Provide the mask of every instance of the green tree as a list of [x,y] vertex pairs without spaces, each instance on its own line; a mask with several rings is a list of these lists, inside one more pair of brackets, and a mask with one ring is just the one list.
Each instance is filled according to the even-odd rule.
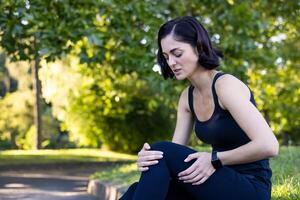
[[[136,72],[126,74],[122,74],[114,69],[110,66],[101,66],[87,67],[86,64],[79,64],[76,57],[71,56],[63,61],[57,61],[53,63],[43,63],[41,70],[41,77],[43,88],[43,93],[47,102],[51,102],[54,114],[62,122],[62,128],[69,132],[71,140],[76,142],[80,146],[89,146],[98,147],[103,146],[110,149],[121,151],[132,152],[137,151],[146,139],[153,142],[159,139],[170,139],[172,128],[174,125],[174,113],[170,112],[169,107],[164,105],[160,98],[161,95],[152,90],[146,81],[140,79]],[[63,73],[65,76],[58,76]]]
[[[170,105],[175,108],[175,100],[178,96],[174,94],[183,88],[183,84],[175,84],[171,81],[163,82],[157,74],[153,73],[152,68],[155,64],[156,40],[156,34],[160,24],[168,19],[184,15],[193,15],[201,21],[209,31],[214,45],[224,51],[225,58],[220,69],[238,76],[245,82],[250,83],[258,102],[265,102],[259,106],[266,118],[270,120],[270,124],[276,134],[284,133],[293,135],[293,139],[299,139],[299,125],[296,119],[293,123],[286,123],[285,116],[278,127],[278,118],[286,113],[289,119],[298,118],[300,101],[295,92],[299,85],[296,81],[291,82],[291,75],[299,74],[299,56],[298,52],[299,44],[299,2],[295,0],[286,2],[278,1],[271,3],[267,0],[245,1],[200,1],[188,0],[179,2],[169,1],[162,3],[155,1],[107,1],[103,6],[97,19],[100,33],[93,37],[103,38],[105,49],[98,49],[105,52],[105,57],[99,57],[95,50],[86,57],[88,62],[98,61],[104,65],[108,62],[123,73],[128,73],[135,71],[142,75],[141,79],[146,81],[161,94],[165,102],[170,101],[164,105]],[[268,100],[274,98],[270,93],[261,96],[259,91],[263,83],[275,87],[276,93],[283,94],[279,87],[273,86],[279,78],[280,83],[288,92],[284,92],[283,96],[294,100],[289,103],[289,109],[284,106],[275,106]],[[258,72],[264,69],[269,76],[260,76],[259,81],[253,82],[251,72]],[[88,44],[97,50],[96,40],[88,40]],[[282,105],[288,104],[284,98],[274,99]],[[270,108],[277,112],[264,112]],[[281,113],[276,118],[274,113]],[[287,112],[287,110],[293,110],[293,112]],[[273,77],[272,79],[266,77]]]
[[38,73],[40,66],[40,61],[42,57],[49,61],[70,51],[72,42],[81,39],[83,34],[90,31],[89,28],[94,23],[89,19],[95,17],[96,8],[94,7],[97,1],[68,2],[54,1],[44,1],[40,0],[34,1],[16,1],[2,0],[0,6],[0,30],[1,45],[6,51],[13,61],[17,61],[24,60],[29,61],[32,65],[33,81],[33,85],[35,96],[35,102],[34,106],[35,114],[35,121],[37,136],[36,148],[41,148],[42,141],[41,104],[41,88],[40,81],[38,77]]
[[[298,138],[300,138],[290,132],[298,130],[299,122],[287,123],[281,120],[278,127],[278,119],[282,116],[287,119],[295,119],[299,114],[299,99],[293,96],[298,85],[295,78],[288,78],[293,74],[299,74],[299,55],[297,51],[299,44],[299,2],[295,0],[285,2],[279,1],[271,2],[266,0],[226,1],[197,1],[193,0],[179,1],[144,1],[130,0],[123,1],[116,0],[112,1],[98,1],[70,2],[52,1],[48,2],[40,1],[27,1],[20,3],[11,3],[3,1],[0,21],[1,33],[1,45],[17,60],[29,55],[31,61],[35,60],[34,54],[51,61],[72,50],[80,58],[81,63],[87,63],[80,72],[93,83],[99,80],[104,81],[101,76],[112,74],[117,77],[128,76],[137,82],[142,82],[149,91],[155,91],[154,98],[149,94],[144,101],[168,108],[169,112],[175,109],[179,91],[183,88],[184,84],[171,81],[163,81],[160,75],[152,70],[155,65],[156,35],[160,24],[168,19],[183,15],[192,15],[197,17],[207,28],[215,45],[224,51],[225,58],[220,69],[232,73],[251,85],[251,87],[255,92],[256,98],[262,110],[276,109],[275,113],[262,111],[276,133],[285,132]],[[96,84],[87,84],[79,90],[78,99],[74,97],[71,108],[81,109],[75,105],[85,105],[86,101],[96,103],[98,98],[107,97],[108,89],[115,89],[116,85],[104,86]],[[277,99],[280,105],[285,105],[285,97],[294,100],[289,102],[289,109],[294,112],[286,112],[286,106],[275,106],[274,101],[268,101],[269,98],[274,98],[274,93],[283,97]],[[100,100],[98,109],[110,109],[109,104]],[[90,118],[97,116],[97,110],[88,112],[88,108],[84,108]],[[90,134],[100,135],[100,129],[90,129]],[[84,124],[86,115],[79,115],[78,119]],[[95,126],[96,120],[89,120],[91,127]],[[280,86],[274,86],[276,79],[280,79]],[[275,88],[276,92],[270,93],[268,87]],[[114,78],[108,77],[107,81],[115,82]],[[279,88],[290,88],[288,93]],[[128,98],[128,104],[136,102]],[[119,102],[116,106],[122,108],[123,104]],[[261,89],[262,82],[267,89]],[[265,70],[259,77],[257,73]],[[103,115],[105,121],[110,117]],[[282,114],[275,117],[277,111]],[[110,98],[107,102],[114,102]],[[126,93],[131,91],[121,90]],[[290,83],[293,79],[295,84]]]

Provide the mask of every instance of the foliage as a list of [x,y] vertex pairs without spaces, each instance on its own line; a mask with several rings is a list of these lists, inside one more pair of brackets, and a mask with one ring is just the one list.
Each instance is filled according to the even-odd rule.
[[5,65],[6,63],[6,57],[5,53],[1,52],[0,55],[0,97],[4,97],[6,93],[15,91],[17,88],[17,83],[15,79],[11,76],[9,71],[6,67]]
[[30,109],[32,106],[32,95],[31,91],[24,91],[20,92],[16,92],[8,94],[0,101],[0,108],[1,112],[0,119],[1,141],[10,141],[11,148],[15,148],[18,146],[18,142],[19,138],[23,138],[25,132],[27,132],[29,128],[32,123],[32,113]]
[[[122,151],[137,151],[145,140],[146,137],[150,142],[158,139],[170,137],[172,122],[169,118],[170,110],[161,103],[159,101],[160,94],[155,93],[145,82],[139,78],[138,74],[134,72],[126,74],[122,74],[108,66],[88,67],[85,65],[77,63],[75,57],[71,57],[63,62],[59,62],[44,64],[41,70],[41,74],[45,97],[47,101],[52,103],[55,116],[59,118],[63,123],[63,128],[70,132],[70,136],[72,140],[78,142],[79,145],[84,146],[88,145],[98,147],[103,143],[107,148]],[[65,76],[57,76],[63,72]],[[53,87],[58,89],[52,90]]]
[[[33,93],[31,89],[32,85],[31,80],[30,67],[28,62],[17,62],[11,63],[7,61],[3,65],[4,71],[7,71],[7,77],[15,81],[15,85],[14,91],[7,91],[4,96],[0,101],[0,108],[2,112],[0,116],[0,141],[3,141],[3,145],[10,148],[16,148],[29,149],[34,147],[36,142],[35,139],[35,127],[33,124],[33,114],[32,110],[33,104]],[[44,110],[43,117],[44,127],[42,131],[43,133],[43,139],[45,146],[48,140],[49,141],[57,136],[59,132],[58,122],[53,118],[51,112],[51,108],[45,104],[43,104]]]
[[90,33],[93,22],[91,19],[95,16],[100,1],[86,0],[88,1],[44,1],[40,0],[28,1],[18,1],[2,0],[0,6],[0,26],[1,30],[0,35],[1,41],[1,45],[11,56],[13,60],[34,60],[37,56],[46,58],[48,60],[52,60],[71,50],[72,46],[72,42],[75,42],[82,37],[85,33]]
[[[271,126],[276,133],[288,133],[290,137],[288,142],[299,142],[299,136],[300,118],[296,117],[300,112],[300,67],[299,69],[292,65],[286,65],[275,69],[271,69],[257,70],[256,71],[250,70],[248,71],[250,85],[253,86],[254,93],[258,96],[257,101],[259,108],[267,118],[269,121]],[[259,85],[261,87],[256,87]]]
[[[157,1],[105,1],[96,18],[96,24],[100,33],[86,39],[86,54],[80,54],[83,62],[93,62],[98,59],[104,66],[108,63],[122,73],[135,71],[157,91],[162,94],[163,101],[173,110],[176,106],[177,93],[184,88],[183,84],[175,84],[171,81],[165,83],[151,70],[155,66],[156,34],[160,24],[168,19],[183,15],[192,15],[197,17],[207,28],[215,45],[224,51],[225,58],[220,69],[233,74],[250,84],[258,103],[261,110],[266,118],[270,120],[270,125],[277,135],[283,132],[288,133],[294,142],[299,140],[299,124],[298,120],[288,123],[292,119],[298,119],[300,102],[296,91],[299,86],[299,55],[297,51],[299,44],[299,16],[298,11],[299,5],[298,1],[294,0],[287,2],[278,1],[271,4],[267,0],[238,2],[232,1],[203,1],[199,3],[193,0],[175,2],[167,1],[162,4]],[[275,96],[269,92],[267,88],[261,88],[262,83],[274,88],[279,97],[274,98]],[[253,79],[252,74],[263,70],[266,75]],[[103,40],[104,49],[97,46]]]
[[[39,60],[43,58],[49,61],[68,53],[72,48],[72,43],[80,39],[86,33],[91,33],[93,21],[90,20],[95,14],[97,10],[95,5],[98,1],[67,2],[59,1],[43,1],[39,0],[35,1],[16,1],[2,0],[0,6],[0,43],[2,47],[6,52],[12,61],[18,61],[25,60],[30,62],[35,61],[34,68],[38,73],[39,65]],[[36,139],[37,148],[41,147],[42,134],[40,129],[41,125],[41,119],[40,102],[39,98],[37,98],[36,102],[32,105],[36,112],[34,121],[37,128],[37,135]],[[36,97],[41,97],[40,96],[39,78],[35,76],[35,83],[34,87]],[[30,135],[35,128],[31,128],[31,130],[28,134]]]
[[[13,1],[3,0],[0,5],[0,30],[1,46],[16,60],[33,60],[37,55],[51,62],[70,53],[79,58],[81,63],[86,63],[79,71],[67,76],[57,84],[62,87],[61,91],[69,91],[58,95],[67,95],[66,101],[59,102],[59,98],[46,100],[54,107],[55,116],[63,123],[63,128],[73,133],[72,137],[82,143],[98,147],[102,142],[114,141],[116,145],[109,145],[112,149],[136,150],[138,145],[144,140],[138,136],[151,137],[157,134],[168,135],[173,127],[169,121],[174,121],[174,113],[180,91],[185,87],[185,83],[174,83],[174,81],[163,81],[156,69],[155,60],[157,31],[160,25],[168,19],[183,15],[192,15],[197,17],[208,30],[215,46],[223,50],[225,58],[220,69],[235,75],[251,85],[260,109],[268,120],[276,134],[284,132],[290,135],[293,141],[299,140],[299,99],[297,95],[299,86],[299,56],[298,52],[299,42],[299,2],[295,0],[270,2],[266,0],[244,1],[211,1],[205,0],[198,2],[193,0],[179,1],[158,1],[118,0],[56,1]],[[128,133],[135,130],[131,137],[120,137],[120,130]],[[67,78],[71,81],[80,80],[73,89]],[[162,123],[161,129],[154,129],[153,125],[158,122]],[[151,128],[141,129],[146,122]],[[132,145],[124,141],[133,141],[137,142]]]

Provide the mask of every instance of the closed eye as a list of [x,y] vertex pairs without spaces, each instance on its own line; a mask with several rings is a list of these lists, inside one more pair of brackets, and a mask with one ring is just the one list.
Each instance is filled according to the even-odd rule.
[[[174,56],[178,58],[182,56],[182,53],[173,53]],[[165,54],[163,54],[165,59],[168,61],[169,57]]]

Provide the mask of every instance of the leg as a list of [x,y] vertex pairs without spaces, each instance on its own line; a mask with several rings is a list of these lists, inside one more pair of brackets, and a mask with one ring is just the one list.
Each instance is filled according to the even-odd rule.
[[[180,188],[177,181],[171,180],[170,183],[166,199],[164,200],[182,200],[186,199],[190,200],[187,193]],[[126,192],[119,200],[132,200],[136,189],[138,184],[138,182],[136,182],[130,186]]]
[[136,183],[132,184],[122,196],[119,200],[132,200],[133,198],[133,196],[135,192],[138,182],[134,182]]
[[170,180],[173,178],[174,180],[178,180],[176,176],[176,171],[182,170],[186,169],[189,165],[188,163],[184,163],[183,161],[187,155],[195,152],[195,150],[188,148],[184,146],[169,142],[158,142],[152,145],[151,144],[151,149],[155,150],[159,150],[164,152],[164,158],[160,159],[158,164],[149,167],[149,171],[142,172],[142,174],[133,199],[138,200],[142,199],[145,200],[165,200],[169,189]]
[[269,198],[262,198],[258,197],[258,192],[267,193],[270,191],[256,187],[254,181],[250,181],[248,178],[228,167],[224,167],[218,170],[204,183],[200,185],[193,185],[189,183],[184,183],[177,178],[177,174],[190,166],[194,161],[186,163],[183,160],[190,154],[195,152],[195,150],[189,148],[181,145],[169,142],[159,142],[151,145],[153,150],[159,150],[164,152],[164,156],[157,165],[151,166],[148,171],[142,173],[139,183],[136,188],[133,198],[135,200],[165,200],[169,189],[170,180],[177,180],[177,186],[190,195],[189,199],[208,200],[219,200],[223,199],[238,200],[242,199],[245,200],[265,200]]

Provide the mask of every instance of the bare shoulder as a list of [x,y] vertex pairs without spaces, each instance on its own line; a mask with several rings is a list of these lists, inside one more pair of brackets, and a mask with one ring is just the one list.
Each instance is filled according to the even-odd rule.
[[240,99],[246,99],[250,100],[250,98],[251,94],[249,89],[246,84],[236,77],[230,74],[224,74],[224,75],[218,78],[215,84],[216,92],[223,106],[226,107],[226,102],[229,101]]
[[188,86],[181,92],[181,97],[183,94],[186,98],[188,95],[188,91],[190,86]]
[[188,103],[189,87],[191,86],[187,86],[181,93],[178,105],[178,109],[184,110],[190,112],[189,106]]

